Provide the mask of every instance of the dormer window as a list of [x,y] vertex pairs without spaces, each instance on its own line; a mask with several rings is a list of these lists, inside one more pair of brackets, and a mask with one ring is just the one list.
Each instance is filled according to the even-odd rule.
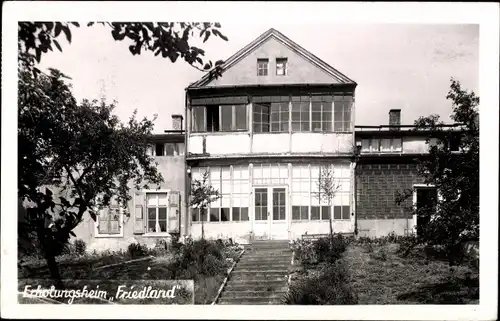
[[257,60],[258,76],[266,76],[268,75],[268,71],[269,59],[259,59]]
[[286,75],[287,71],[287,58],[277,58],[276,61],[276,75],[281,76],[282,76]]

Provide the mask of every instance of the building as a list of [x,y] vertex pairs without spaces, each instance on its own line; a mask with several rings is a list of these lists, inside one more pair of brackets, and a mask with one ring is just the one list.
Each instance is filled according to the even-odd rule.
[[139,242],[153,247],[158,239],[169,239],[173,233],[185,234],[186,224],[181,218],[187,217],[185,204],[186,171],[184,154],[185,150],[185,132],[183,128],[183,115],[172,115],[174,130],[164,132],[165,134],[155,135],[148,153],[154,157],[158,165],[158,171],[164,176],[164,182],[159,186],[149,186],[149,189],[139,190],[131,189],[131,198],[127,208],[120,208],[117,204],[112,202],[110,207],[100,211],[96,222],[88,215],[84,216],[84,221],[74,229],[77,238],[84,240],[90,250],[116,249],[125,248],[131,243]]
[[[437,201],[439,194],[435,187],[423,184],[423,178],[417,174],[417,164],[419,160],[424,160],[428,153],[429,145],[435,145],[440,135],[447,134],[449,128],[453,136],[450,147],[453,152],[459,152],[459,140],[460,126],[456,124],[442,126],[446,131],[439,133],[433,133],[421,130],[415,131],[413,125],[401,125],[401,109],[394,109],[389,111],[389,120],[388,125],[372,126],[355,126],[356,145],[360,148],[359,157],[356,158],[355,173],[356,199],[356,233],[361,236],[380,237],[393,232],[400,235],[407,235],[417,232],[418,227],[426,223],[405,209],[413,205],[417,206]],[[396,204],[396,191],[402,192],[406,189],[413,190],[413,197],[400,205]]]
[[[200,179],[205,170],[210,173],[210,184],[221,192],[221,199],[211,204],[206,215],[202,217],[198,209],[190,209],[189,234],[199,238],[203,221],[206,237],[246,240],[263,239],[295,239],[304,234],[329,233],[329,217],[333,217],[333,229],[337,232],[349,233],[354,231],[354,171],[352,159],[354,142],[354,104],[356,83],[276,30],[270,29],[224,62],[222,77],[212,80],[208,74],[186,88],[186,161],[190,179]],[[341,185],[331,206],[316,197],[318,176],[322,166],[328,166]]]

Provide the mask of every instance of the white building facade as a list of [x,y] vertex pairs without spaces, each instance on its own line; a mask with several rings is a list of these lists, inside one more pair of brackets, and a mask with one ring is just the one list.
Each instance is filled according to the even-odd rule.
[[[354,98],[356,83],[274,29],[270,29],[224,62],[222,77],[211,79],[208,75],[186,88],[186,157],[188,176],[185,195],[189,195],[190,181],[201,178],[204,172],[209,172],[209,183],[220,192],[221,198],[211,204],[205,216],[195,209],[189,209],[183,234],[200,237],[202,222],[206,238],[231,238],[240,240],[275,239],[298,239],[304,234],[321,234],[329,232],[329,220],[331,216],[335,232],[354,233],[355,212],[353,152],[354,148]],[[331,204],[318,198],[318,183],[321,167],[330,168],[339,187]]]

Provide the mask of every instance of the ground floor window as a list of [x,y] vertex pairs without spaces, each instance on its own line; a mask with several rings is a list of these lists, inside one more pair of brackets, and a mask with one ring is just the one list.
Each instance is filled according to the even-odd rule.
[[99,210],[99,214],[97,218],[97,236],[103,236],[119,235],[123,233],[122,215],[122,210],[117,203],[112,201],[108,207]]
[[147,193],[146,196],[147,214],[147,218],[146,231],[153,233],[167,232],[167,221],[168,223],[167,210],[168,202],[167,193]]

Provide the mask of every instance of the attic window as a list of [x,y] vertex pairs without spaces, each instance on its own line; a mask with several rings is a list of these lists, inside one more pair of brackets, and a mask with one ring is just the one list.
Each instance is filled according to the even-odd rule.
[[287,58],[277,58],[276,61],[276,75],[281,76],[282,76],[286,75],[287,71]]
[[268,71],[269,59],[259,59],[257,60],[258,76],[266,76],[268,75]]

